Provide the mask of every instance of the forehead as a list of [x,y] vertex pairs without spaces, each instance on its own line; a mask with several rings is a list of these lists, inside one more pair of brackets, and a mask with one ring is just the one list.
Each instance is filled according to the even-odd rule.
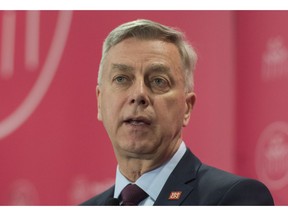
[[155,63],[160,64],[166,65],[169,67],[179,67],[182,63],[178,49],[175,45],[171,43],[158,40],[146,40],[133,38],[129,38],[122,41],[114,46],[110,48],[105,59],[105,63],[111,64],[124,63],[128,65],[132,65],[140,63],[155,64]]

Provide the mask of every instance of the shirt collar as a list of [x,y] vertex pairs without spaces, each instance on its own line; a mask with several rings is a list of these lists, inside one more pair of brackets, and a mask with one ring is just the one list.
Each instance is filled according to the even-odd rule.
[[[143,174],[135,183],[145,191],[154,202],[162,190],[162,189],[168,178],[176,166],[183,156],[186,150],[186,146],[184,142],[183,141],[180,145],[180,146],[176,152],[171,159],[159,167],[155,169]],[[116,180],[115,185],[114,198],[118,198],[120,194],[124,187],[130,183],[132,183],[124,176],[123,176],[119,169],[119,165],[118,164],[116,171]]]

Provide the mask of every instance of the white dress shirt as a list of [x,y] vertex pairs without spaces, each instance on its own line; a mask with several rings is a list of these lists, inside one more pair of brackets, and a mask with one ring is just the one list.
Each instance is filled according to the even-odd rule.
[[[148,197],[141,202],[140,201],[139,205],[145,205],[149,206],[153,205],[161,191],[168,178],[176,166],[183,156],[186,151],[186,146],[184,142],[182,141],[179,148],[170,160],[165,163],[159,167],[155,169],[143,174],[135,183],[136,184],[145,191],[148,195]],[[119,169],[119,166],[117,166],[116,175],[115,189],[114,194],[114,198],[119,198],[121,192],[125,186],[131,183],[125,176],[123,176]]]

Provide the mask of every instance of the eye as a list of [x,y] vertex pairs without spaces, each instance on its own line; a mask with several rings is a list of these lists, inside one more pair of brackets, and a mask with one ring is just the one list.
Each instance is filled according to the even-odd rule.
[[157,85],[159,85],[163,84],[164,81],[162,80],[164,79],[156,78],[152,81]]
[[159,86],[166,86],[168,83],[165,79],[161,78],[155,78],[152,80],[152,84]]
[[113,81],[116,82],[118,84],[124,84],[128,82],[129,80],[127,76],[119,75],[115,77],[114,76]]
[[167,91],[169,88],[169,82],[166,78],[160,77],[154,77],[154,79],[153,77],[151,81],[150,84],[151,82],[151,87],[155,90],[163,91]]

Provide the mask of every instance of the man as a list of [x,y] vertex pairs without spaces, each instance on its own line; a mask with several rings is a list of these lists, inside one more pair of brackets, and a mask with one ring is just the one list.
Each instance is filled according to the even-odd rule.
[[[182,128],[188,125],[191,112],[195,102],[193,74],[196,61],[196,53],[185,39],[182,33],[172,28],[147,20],[136,20],[119,26],[110,33],[104,43],[102,57],[99,72],[97,91],[98,107],[98,119],[102,121],[112,143],[116,158],[118,162],[115,185],[101,194],[87,201],[81,205],[273,205],[273,199],[267,188],[258,181],[237,176],[203,164],[186,146],[182,138]],[[140,191],[143,196],[137,203],[133,203],[139,196],[135,194],[127,204],[126,199],[135,190]],[[125,190],[127,185],[134,188]]]

